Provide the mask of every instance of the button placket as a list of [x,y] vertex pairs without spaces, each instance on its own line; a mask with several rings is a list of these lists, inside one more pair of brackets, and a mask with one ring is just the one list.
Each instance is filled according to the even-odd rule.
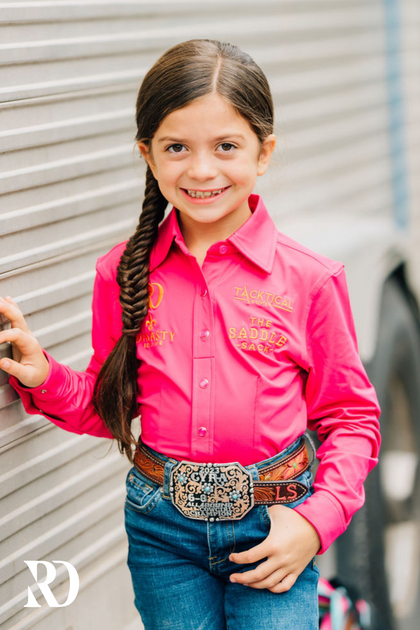
[[194,359],[193,380],[194,382],[193,386],[192,425],[192,452],[198,461],[205,461],[212,456],[213,450],[213,442],[214,438],[213,433],[214,395],[213,391],[214,363],[214,358],[210,357],[198,357]]
[[213,448],[213,397],[212,377],[214,359],[212,355],[212,305],[204,277],[200,268],[200,277],[196,292],[193,317],[193,374],[191,451],[198,460],[205,461],[212,456]]

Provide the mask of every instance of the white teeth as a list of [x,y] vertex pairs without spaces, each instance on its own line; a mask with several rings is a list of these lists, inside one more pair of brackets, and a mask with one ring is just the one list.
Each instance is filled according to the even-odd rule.
[[211,192],[209,191],[204,192],[200,191],[187,190],[188,194],[192,197],[197,198],[205,198],[219,194],[223,191],[223,189],[219,189],[221,190]]

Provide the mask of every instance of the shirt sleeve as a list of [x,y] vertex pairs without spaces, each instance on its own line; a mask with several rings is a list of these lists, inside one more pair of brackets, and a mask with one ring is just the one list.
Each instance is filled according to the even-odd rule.
[[118,297],[110,282],[105,281],[98,269],[97,262],[92,301],[92,340],[93,354],[85,372],[77,371],[64,364],[57,362],[44,348],[42,350],[49,363],[49,370],[46,378],[41,385],[31,388],[25,387],[15,376],[9,375],[9,383],[19,394],[26,412],[30,414],[40,414],[67,431],[80,434],[89,434],[100,437],[113,438],[111,433],[95,410],[91,401],[96,378],[104,361],[118,340],[113,335],[112,325],[113,321],[112,313],[114,304]]
[[379,429],[380,408],[374,387],[370,382],[360,358],[344,268],[343,264],[339,270],[330,275],[313,297],[308,315],[306,328],[307,372],[305,391],[309,429],[317,432],[321,445],[316,454],[319,462],[314,481],[314,494],[294,509],[315,527],[321,539],[321,548],[318,553],[323,554],[336,538],[345,531],[354,513],[363,506],[365,498],[363,482],[377,463],[381,439]]

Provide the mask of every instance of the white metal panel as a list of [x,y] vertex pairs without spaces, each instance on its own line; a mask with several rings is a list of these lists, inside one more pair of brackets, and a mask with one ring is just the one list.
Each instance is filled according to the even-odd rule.
[[420,162],[420,24],[420,6],[418,2],[410,1],[402,4],[402,18],[404,25],[402,47],[402,63],[404,68],[403,79],[403,86],[407,98],[404,104],[404,109],[406,121],[406,131],[405,136],[407,151],[406,159],[409,185],[410,203],[409,209],[410,217],[410,252],[408,268],[410,282],[420,303]]

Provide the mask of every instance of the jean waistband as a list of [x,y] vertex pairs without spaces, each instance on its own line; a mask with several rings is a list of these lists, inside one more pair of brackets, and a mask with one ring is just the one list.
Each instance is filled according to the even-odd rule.
[[[298,447],[302,439],[305,439],[308,449],[310,460],[310,470],[315,456],[315,446],[310,436],[305,432],[287,447],[280,452],[273,456],[260,461],[256,463],[244,466],[244,468],[250,471],[254,480],[259,481],[259,470],[269,465],[274,464],[286,456]],[[165,465],[164,472],[164,481],[162,491],[163,498],[169,498],[169,489],[171,472],[174,466],[178,464],[180,460],[165,455],[159,452],[142,442],[145,449],[146,449],[157,458]]]

